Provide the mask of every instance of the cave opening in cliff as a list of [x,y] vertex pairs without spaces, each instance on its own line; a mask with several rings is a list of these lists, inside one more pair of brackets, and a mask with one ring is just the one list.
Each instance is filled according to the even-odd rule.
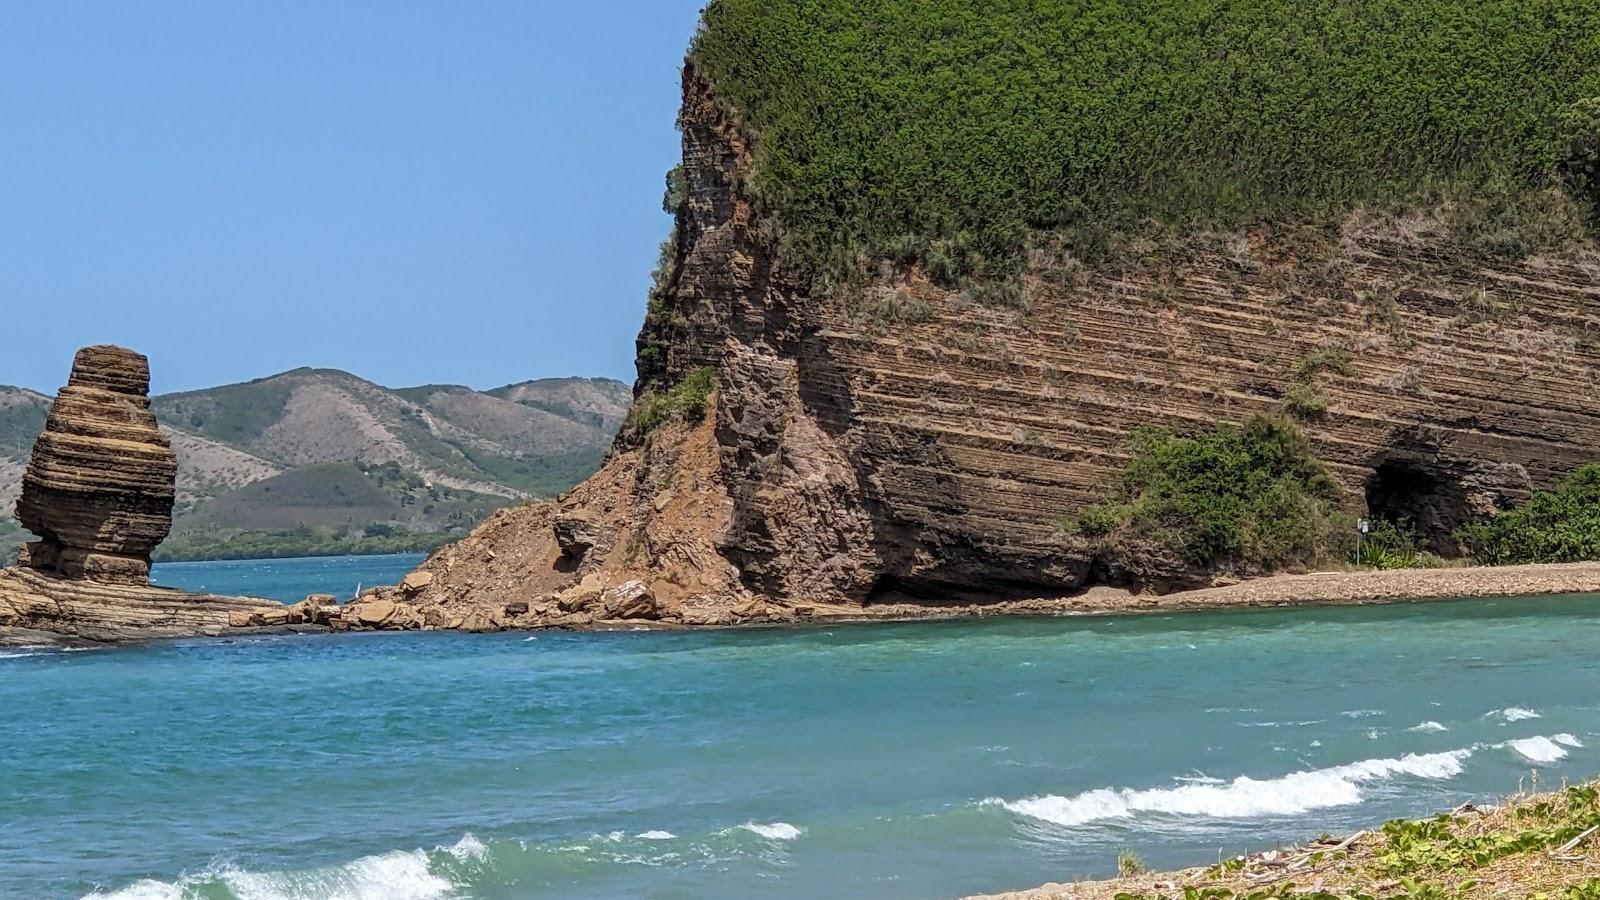
[[1458,557],[1461,551],[1454,535],[1457,530],[1473,518],[1463,488],[1454,477],[1420,463],[1402,460],[1392,460],[1379,464],[1367,481],[1365,495],[1369,517],[1410,528],[1418,536],[1420,548],[1444,557]]

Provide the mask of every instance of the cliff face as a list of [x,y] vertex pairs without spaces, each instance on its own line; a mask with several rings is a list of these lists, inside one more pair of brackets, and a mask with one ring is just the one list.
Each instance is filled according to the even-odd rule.
[[1183,433],[1286,409],[1291,389],[1319,399],[1300,406],[1307,434],[1358,510],[1410,517],[1437,551],[1453,551],[1450,534],[1462,521],[1524,497],[1593,458],[1600,443],[1600,410],[1592,401],[1600,368],[1600,262],[1583,254],[1501,263],[1471,261],[1448,249],[1439,214],[1347,219],[1337,229],[1240,232],[1152,248],[1146,260],[1115,267],[1075,266],[1068,252],[1041,243],[1030,252],[1020,307],[985,307],[930,282],[916,266],[886,266],[864,293],[824,298],[803,291],[743,188],[752,160],[750,143],[691,65],[685,75],[682,119],[686,192],[679,214],[676,265],[663,308],[653,311],[640,342],[663,350],[665,370],[641,390],[661,389],[703,365],[716,367],[719,386],[707,421],[622,439],[603,472],[558,503],[509,511],[425,565],[431,582],[412,598],[425,606],[519,600],[518,614],[545,622],[609,614],[597,605],[603,590],[635,579],[651,598],[647,617],[716,622],[774,615],[805,605],[938,604],[1066,594],[1096,581],[1159,589],[1204,583],[1210,577],[1150,548],[1095,549],[1058,525],[1114,485],[1134,428],[1163,424]]

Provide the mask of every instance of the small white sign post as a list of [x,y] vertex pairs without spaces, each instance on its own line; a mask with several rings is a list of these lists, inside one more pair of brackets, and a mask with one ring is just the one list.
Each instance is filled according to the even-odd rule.
[[1371,532],[1372,521],[1369,518],[1362,517],[1358,519],[1357,525],[1358,531],[1357,561],[1359,564],[1361,557],[1363,536]]

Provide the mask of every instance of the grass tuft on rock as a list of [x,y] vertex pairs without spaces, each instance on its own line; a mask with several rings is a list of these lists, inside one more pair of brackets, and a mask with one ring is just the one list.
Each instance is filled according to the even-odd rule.
[[630,410],[626,428],[636,433],[647,433],[670,421],[698,422],[703,419],[709,407],[709,400],[717,385],[717,374],[715,368],[703,367],[692,372],[666,391],[659,393],[648,393],[638,399]]

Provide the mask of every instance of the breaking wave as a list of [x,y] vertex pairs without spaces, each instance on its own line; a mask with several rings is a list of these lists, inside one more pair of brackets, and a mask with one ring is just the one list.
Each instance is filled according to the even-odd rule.
[[802,833],[800,829],[793,825],[783,822],[777,822],[766,824],[755,823],[751,822],[738,827],[764,838],[771,840],[788,841],[797,839]]
[[1509,707],[1504,709],[1491,712],[1489,716],[1497,716],[1508,722],[1514,722],[1541,718],[1541,713],[1521,707]]
[[390,852],[358,859],[345,865],[301,873],[253,872],[231,866],[214,867],[171,883],[147,880],[110,893],[92,893],[84,900],[176,900],[196,896],[214,896],[215,888],[225,889],[230,896],[252,900],[428,900],[445,897],[457,886],[433,871],[429,855],[421,850]]
[[1216,784],[1187,784],[1172,788],[1144,790],[1099,789],[1070,797],[1048,795],[1013,801],[991,798],[983,803],[999,805],[1014,813],[1069,828],[1103,820],[1130,818],[1140,813],[1203,818],[1246,818],[1303,813],[1310,810],[1356,804],[1362,800],[1360,785],[1369,782],[1404,775],[1433,779],[1447,779],[1458,775],[1474,750],[1464,749],[1423,755],[1413,754],[1396,759],[1373,759],[1330,768],[1293,773],[1277,778],[1259,780],[1242,776],[1231,782]]
[[1496,746],[1511,749],[1529,761],[1536,763],[1549,763],[1558,761],[1568,756],[1567,748],[1580,748],[1584,745],[1574,735],[1562,733],[1552,737],[1538,736],[1510,741]]

